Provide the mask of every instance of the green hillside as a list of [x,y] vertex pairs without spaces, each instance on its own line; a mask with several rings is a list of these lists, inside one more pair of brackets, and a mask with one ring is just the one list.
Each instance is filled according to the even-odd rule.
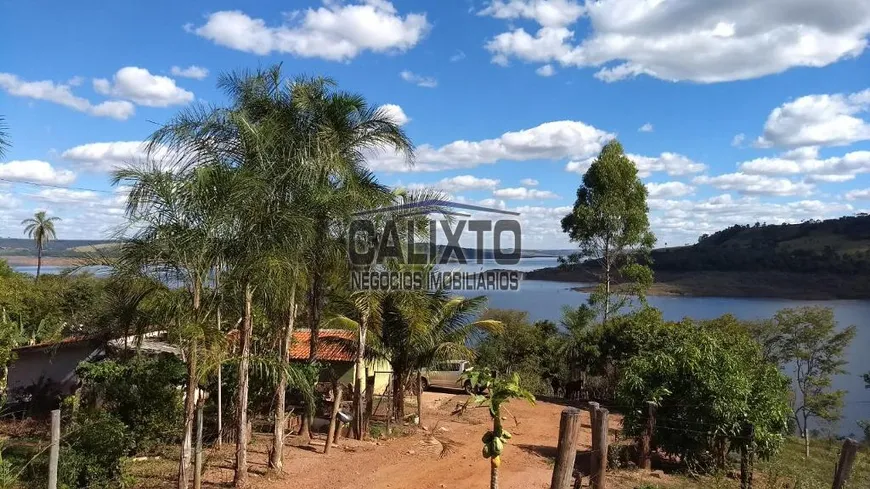
[[816,273],[870,274],[870,216],[862,215],[821,221],[814,220],[796,224],[769,225],[757,223],[753,225],[735,225],[710,235],[702,235],[696,245],[659,249],[652,252],[653,266],[656,271],[774,271]]

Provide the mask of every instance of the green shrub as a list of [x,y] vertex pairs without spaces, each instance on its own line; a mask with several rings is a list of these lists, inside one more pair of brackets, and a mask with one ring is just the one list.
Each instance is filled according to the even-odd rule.
[[86,388],[82,403],[85,410],[92,409],[99,403],[101,409],[111,412],[126,425],[131,435],[133,445],[132,449],[138,453],[152,449],[156,444],[177,442],[183,420],[183,391],[177,387],[185,383],[186,368],[182,361],[171,355],[163,355],[156,358],[137,356],[125,361],[108,360],[96,363],[83,363],[77,371]]
[[126,425],[121,420],[110,414],[99,411],[93,411],[77,419],[65,437],[59,459],[58,476],[61,487],[87,489],[116,488],[122,485],[122,461],[134,445]]

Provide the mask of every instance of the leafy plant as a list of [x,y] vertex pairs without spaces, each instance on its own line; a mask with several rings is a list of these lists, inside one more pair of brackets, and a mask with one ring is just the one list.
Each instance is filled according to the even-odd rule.
[[133,446],[133,441],[128,433],[128,428],[122,421],[108,413],[93,410],[78,417],[65,439],[66,445],[62,447],[59,459],[58,477],[62,485],[69,488],[96,489],[122,487],[122,461]]
[[509,379],[494,377],[490,372],[471,368],[463,374],[462,379],[470,382],[475,392],[484,392],[471,397],[468,402],[488,409],[493,422],[493,427],[483,435],[482,440],[483,445],[482,456],[489,459],[491,472],[490,483],[490,489],[499,489],[498,476],[501,458],[506,442],[512,438],[512,434],[502,427],[503,405],[507,403],[512,399],[523,399],[534,405],[535,399],[532,394],[520,386],[520,377],[515,372]]

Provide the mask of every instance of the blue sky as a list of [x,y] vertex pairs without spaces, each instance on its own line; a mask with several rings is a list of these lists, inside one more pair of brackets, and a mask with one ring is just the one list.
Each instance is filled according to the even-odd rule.
[[651,221],[661,246],[692,242],[700,235],[735,223],[790,222],[852,214],[870,209],[870,59],[870,4],[864,0],[785,0],[713,2],[698,0],[566,0],[287,2],[120,2],[41,4],[0,0],[0,26],[7,49],[0,50],[0,111],[10,127],[13,146],[0,165],[0,236],[21,237],[20,220],[40,209],[61,217],[60,238],[102,238],[122,221],[123,189],[110,188],[110,170],[141,155],[140,141],[182,107],[195,101],[224,102],[215,84],[217,74],[234,69],[264,67],[281,61],[287,74],[329,75],[344,89],[361,93],[374,105],[388,105],[418,147],[418,164],[412,169],[390,154],[373,155],[370,163],[386,185],[440,186],[455,199],[518,210],[524,217],[524,247],[568,247],[557,223],[571,206],[583,171],[605,141],[617,136],[640,169],[650,192]]

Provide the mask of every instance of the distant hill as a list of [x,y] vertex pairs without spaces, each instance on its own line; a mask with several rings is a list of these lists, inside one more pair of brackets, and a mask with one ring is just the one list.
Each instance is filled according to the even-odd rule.
[[[768,225],[764,224],[736,225],[709,235],[700,236],[698,243],[688,246],[655,249],[651,254],[655,283],[649,291],[650,295],[677,295],[731,297],[773,297],[810,300],[839,299],[870,299],[870,216],[862,215],[819,221],[809,221],[798,224]],[[526,273],[524,279],[585,283],[596,283],[598,268],[587,263],[568,267],[552,267]],[[592,284],[576,287],[582,291],[592,290]]]
[[[44,250],[44,256],[51,257],[77,257],[82,256],[97,249],[105,251],[118,243],[110,240],[60,240],[48,241]],[[37,251],[34,241],[30,239],[18,238],[0,238],[0,256],[36,256]]]
[[823,221],[813,220],[797,224],[768,225],[757,223],[753,225],[735,225],[710,235],[702,235],[696,245],[658,249],[652,253],[653,267],[655,271],[760,271],[765,270],[806,273],[870,274],[870,215],[842,217]]

